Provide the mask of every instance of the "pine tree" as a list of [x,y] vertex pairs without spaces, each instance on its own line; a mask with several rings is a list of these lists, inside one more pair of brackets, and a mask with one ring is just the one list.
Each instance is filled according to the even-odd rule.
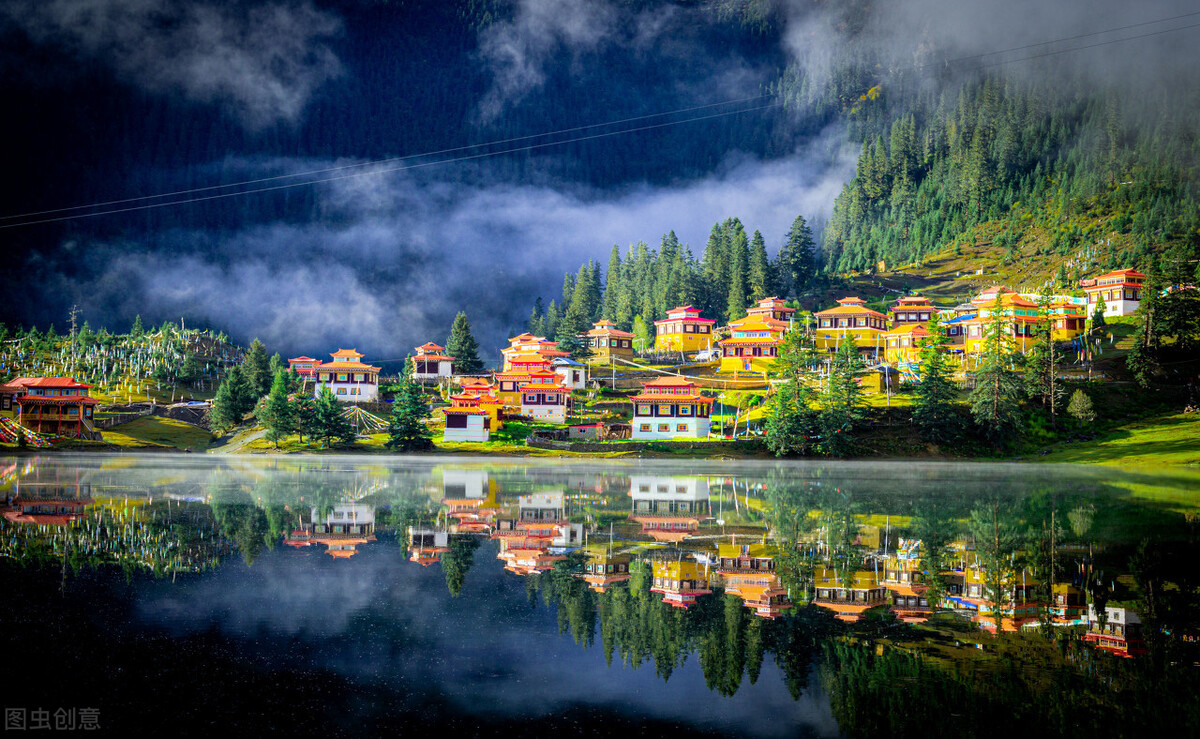
[[619,300],[622,288],[623,271],[619,247],[614,243],[609,259],[606,286],[604,292],[602,314],[615,322],[619,314]]
[[545,311],[542,299],[540,295],[536,300],[526,327],[528,332],[536,336],[546,336],[545,321]]
[[1008,334],[1010,319],[1003,314],[1001,299],[997,296],[988,321],[985,325],[982,357],[974,375],[975,386],[969,397],[971,415],[989,441],[1001,445],[1016,429],[1020,420],[1020,399],[1023,394],[1021,379],[1011,367],[1012,360],[1011,338]]
[[232,428],[241,423],[245,415],[254,408],[256,398],[252,396],[240,365],[236,365],[231,368],[215,394],[210,412],[210,424],[215,430],[222,431]]
[[785,242],[779,253],[777,276],[779,293],[782,297],[797,296],[811,284],[815,271],[815,244],[811,230],[803,216],[798,215],[788,231]]
[[483,371],[483,364],[478,355],[479,346],[472,334],[470,325],[465,312],[459,312],[454,320],[446,347],[447,354],[455,358],[453,364],[453,371],[457,374],[474,374]]
[[1043,294],[1038,304],[1038,320],[1035,330],[1034,343],[1027,354],[1024,378],[1028,397],[1040,399],[1041,403],[1050,412],[1052,423],[1056,425],[1058,408],[1063,394],[1063,390],[1058,380],[1059,367],[1062,360],[1061,353],[1053,340],[1052,329],[1053,318],[1050,312],[1050,297]]
[[574,290],[567,308],[558,327],[556,338],[576,337],[587,332],[593,323],[591,319],[592,312],[590,302],[590,277],[586,265],[580,268],[579,278],[574,281]]
[[242,367],[247,384],[255,402],[261,397],[269,392],[273,377],[270,371],[270,363],[264,346],[256,337],[253,341],[243,361]]
[[781,385],[771,401],[766,424],[766,442],[768,449],[778,456],[808,455],[812,451],[820,431],[820,415],[812,406],[812,391],[797,378],[793,377]]
[[137,314],[129,332],[130,337],[136,339],[141,338],[144,334],[144,330],[140,314]]
[[751,299],[754,303],[768,296],[773,286],[770,274],[770,267],[764,239],[760,231],[756,228],[751,239],[749,249],[749,268],[748,285]]
[[353,441],[356,434],[337,399],[328,385],[322,385],[320,395],[317,399],[313,436],[320,438],[325,446],[329,445],[331,440],[346,441]]
[[935,443],[949,443],[958,440],[961,430],[960,420],[953,407],[957,392],[950,378],[951,367],[945,350],[948,340],[936,314],[928,325],[929,336],[922,340],[920,355],[920,379],[914,391],[913,418],[925,439]]
[[852,450],[854,441],[851,433],[864,416],[864,404],[863,391],[858,379],[866,369],[862,357],[852,341],[846,340],[841,343],[830,364],[829,376],[821,396],[821,406],[820,423],[822,435],[820,446],[822,452],[830,456],[844,456]]
[[317,404],[314,396],[298,393],[292,397],[291,404],[296,431],[303,442],[305,436],[312,438],[319,436],[320,430],[317,426]]
[[268,370],[273,381],[274,377],[281,371],[286,371],[287,367],[285,367],[281,355],[277,352],[271,356],[268,366]]
[[264,405],[260,420],[265,424],[266,430],[265,438],[279,448],[279,440],[292,433],[295,427],[295,420],[294,411],[288,397],[288,383],[284,371],[280,370],[275,373],[270,391]]
[[1105,314],[1107,309],[1106,303],[1101,292],[1098,296],[1098,301],[1092,315],[1092,327],[1093,329],[1105,326],[1106,322]]
[[389,437],[385,445],[389,449],[403,451],[425,450],[431,447],[425,420],[429,418],[429,408],[421,394],[419,386],[412,378],[413,372],[413,362],[410,356],[406,361],[399,387],[394,396],[387,432]]

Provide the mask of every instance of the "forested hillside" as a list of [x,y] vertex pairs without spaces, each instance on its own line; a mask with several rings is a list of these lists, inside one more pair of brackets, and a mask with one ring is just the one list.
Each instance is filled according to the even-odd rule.
[[1072,95],[1049,85],[1017,84],[992,76],[934,96],[917,94],[863,104],[897,112],[887,117],[864,114],[856,132],[863,140],[856,176],[839,195],[821,246],[828,269],[841,272],[874,270],[880,260],[890,265],[916,262],[949,246],[966,244],[968,230],[987,221],[1000,226],[997,243],[1012,255],[1023,241],[1060,257],[1077,277],[1090,270],[1133,266],[1146,270],[1161,268],[1164,251],[1193,253],[1200,223],[1196,162],[1200,161],[1197,108],[1179,105],[1179,98],[1195,91],[1150,90],[1134,99],[1121,99],[1116,91]]

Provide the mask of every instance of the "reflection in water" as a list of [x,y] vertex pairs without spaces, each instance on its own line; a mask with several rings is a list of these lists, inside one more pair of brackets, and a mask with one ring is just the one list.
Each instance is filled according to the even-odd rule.
[[[585,648],[571,657],[556,651],[560,674],[539,687],[551,704],[636,705],[638,714],[727,731],[746,701],[778,686],[804,709],[792,718],[815,732],[827,710],[845,735],[924,733],[953,715],[966,717],[979,735],[990,726],[1081,727],[1106,734],[1197,725],[1200,585],[1195,566],[1200,549],[1195,504],[1182,503],[1198,476],[1010,466],[705,464],[693,475],[662,465],[491,464],[457,467],[318,459],[179,459],[50,457],[0,462],[6,505],[0,531],[3,556],[36,572],[60,567],[60,590],[68,591],[67,570],[87,579],[119,566],[148,613],[171,613],[171,625],[191,634],[213,623],[239,624],[231,636],[270,631],[235,588],[209,614],[190,621],[189,588],[236,578],[267,578],[275,600],[309,613],[345,608],[336,618],[315,618],[313,640],[350,639],[373,666],[365,671],[345,657],[309,657],[324,670],[410,685],[446,652],[494,647],[497,653],[470,652],[478,670],[538,672],[546,667],[536,655],[555,642],[527,618],[546,604],[553,630]],[[671,711],[630,695],[645,670],[663,680],[661,691],[698,678],[719,702],[695,711]],[[435,681],[437,698],[462,702],[461,712],[542,713],[518,693],[476,705],[457,681]],[[309,669],[256,639],[244,644],[302,676]],[[473,636],[463,643],[429,632],[425,622]],[[748,722],[744,732],[787,735],[786,727]],[[567,687],[585,674],[602,700]],[[593,654],[611,666],[609,673],[582,672]],[[137,574],[177,578],[158,586]],[[445,582],[435,597],[427,573]],[[307,644],[307,627],[286,630]]]

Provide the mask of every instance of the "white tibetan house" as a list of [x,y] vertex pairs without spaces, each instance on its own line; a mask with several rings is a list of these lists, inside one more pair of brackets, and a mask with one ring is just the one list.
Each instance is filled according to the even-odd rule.
[[443,378],[450,378],[454,357],[444,355],[445,348],[432,342],[428,342],[415,348],[413,379],[419,382],[437,382]]
[[378,386],[380,367],[369,365],[360,361],[364,355],[353,349],[340,349],[331,355],[333,361],[314,365],[311,376],[314,381],[314,397],[320,397],[323,387],[329,386],[337,400],[347,403],[373,401],[378,398]]

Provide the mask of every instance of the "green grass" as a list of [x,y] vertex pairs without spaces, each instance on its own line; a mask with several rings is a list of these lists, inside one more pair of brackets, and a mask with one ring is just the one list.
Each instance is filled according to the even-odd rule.
[[1132,422],[1115,428],[1095,440],[1056,445],[1049,454],[1040,457],[1037,461],[1153,467],[1165,465],[1200,465],[1200,414],[1178,414],[1152,419]]
[[211,439],[209,432],[201,428],[174,419],[157,416],[146,416],[102,431],[103,442],[122,447],[164,447],[168,448],[202,450],[207,447]]

